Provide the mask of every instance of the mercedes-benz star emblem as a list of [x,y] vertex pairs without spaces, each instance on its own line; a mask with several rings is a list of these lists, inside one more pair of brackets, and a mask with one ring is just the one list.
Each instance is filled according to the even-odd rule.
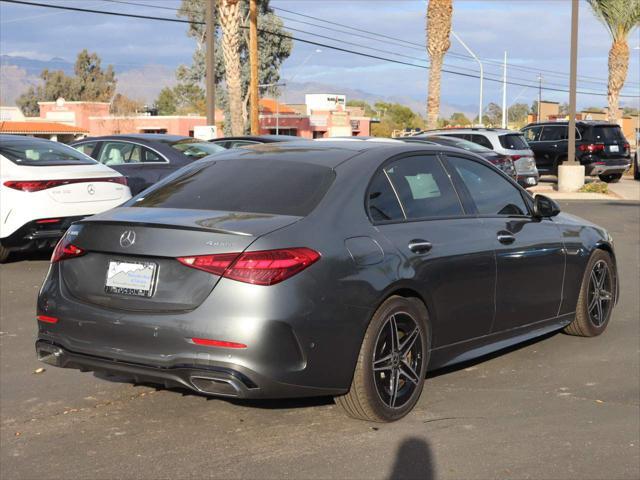
[[136,237],[136,233],[132,230],[126,230],[121,234],[120,239],[120,243],[121,247],[126,248],[131,246],[135,243]]
[[87,188],[87,192],[91,195],[94,195],[95,193],[95,188],[93,184],[88,184]]

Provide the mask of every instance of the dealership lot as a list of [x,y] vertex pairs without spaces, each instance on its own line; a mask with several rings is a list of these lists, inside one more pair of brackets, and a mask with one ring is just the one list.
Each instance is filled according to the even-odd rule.
[[407,418],[392,424],[374,424],[349,419],[327,398],[290,401],[233,402],[99,378],[90,373],[57,369],[36,362],[33,346],[36,328],[35,297],[48,265],[46,256],[30,257],[0,267],[1,442],[0,473],[3,478],[160,478],[204,477],[227,478],[636,478],[640,477],[640,387],[638,275],[640,267],[640,204],[629,202],[562,202],[563,209],[606,227],[615,239],[621,280],[621,300],[603,337],[588,339],[555,334],[517,348],[455,368],[430,374],[418,406]]

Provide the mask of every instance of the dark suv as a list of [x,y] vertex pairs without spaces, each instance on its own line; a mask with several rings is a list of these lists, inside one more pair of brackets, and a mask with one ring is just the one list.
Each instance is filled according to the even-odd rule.
[[[605,122],[577,121],[576,126],[576,157],[585,168],[586,175],[597,176],[603,181],[609,183],[618,181],[630,165],[630,146],[619,125]],[[540,172],[557,175],[558,166],[567,159],[568,151],[568,122],[541,122],[527,125],[521,130],[534,153],[537,167]]]

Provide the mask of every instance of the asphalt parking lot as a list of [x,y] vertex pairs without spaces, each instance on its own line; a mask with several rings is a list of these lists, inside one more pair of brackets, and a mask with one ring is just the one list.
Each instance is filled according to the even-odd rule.
[[222,400],[99,378],[93,374],[47,367],[39,374],[33,346],[36,330],[35,297],[48,265],[48,256],[30,256],[0,267],[0,376],[1,436],[0,475],[3,479],[102,478],[457,478],[640,479],[640,203],[587,201],[561,203],[562,209],[607,227],[615,239],[621,280],[621,298],[606,333],[590,340],[557,333],[523,346],[444,371],[430,373],[417,408],[406,418],[393,424],[374,424],[348,419],[331,399],[248,402]]

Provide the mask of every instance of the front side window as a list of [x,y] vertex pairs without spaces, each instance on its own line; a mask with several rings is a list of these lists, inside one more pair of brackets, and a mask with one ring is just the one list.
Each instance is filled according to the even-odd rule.
[[563,126],[544,126],[541,134],[540,141],[559,141],[566,140],[568,131],[567,127]]
[[393,190],[386,173],[380,170],[374,177],[370,185],[368,195],[368,206],[370,218],[374,221],[394,221],[403,220],[404,216],[396,195]]
[[477,208],[480,215],[528,215],[528,209],[522,196],[517,188],[500,175],[488,167],[472,160],[453,156],[449,156],[448,161],[460,176]]
[[115,166],[117,165],[138,163],[142,161],[142,149],[140,145],[122,142],[105,142],[98,159],[99,162],[108,166]]
[[400,159],[386,166],[384,170],[400,200],[407,219],[424,219],[464,215],[461,204],[448,176],[436,156],[413,156]]

